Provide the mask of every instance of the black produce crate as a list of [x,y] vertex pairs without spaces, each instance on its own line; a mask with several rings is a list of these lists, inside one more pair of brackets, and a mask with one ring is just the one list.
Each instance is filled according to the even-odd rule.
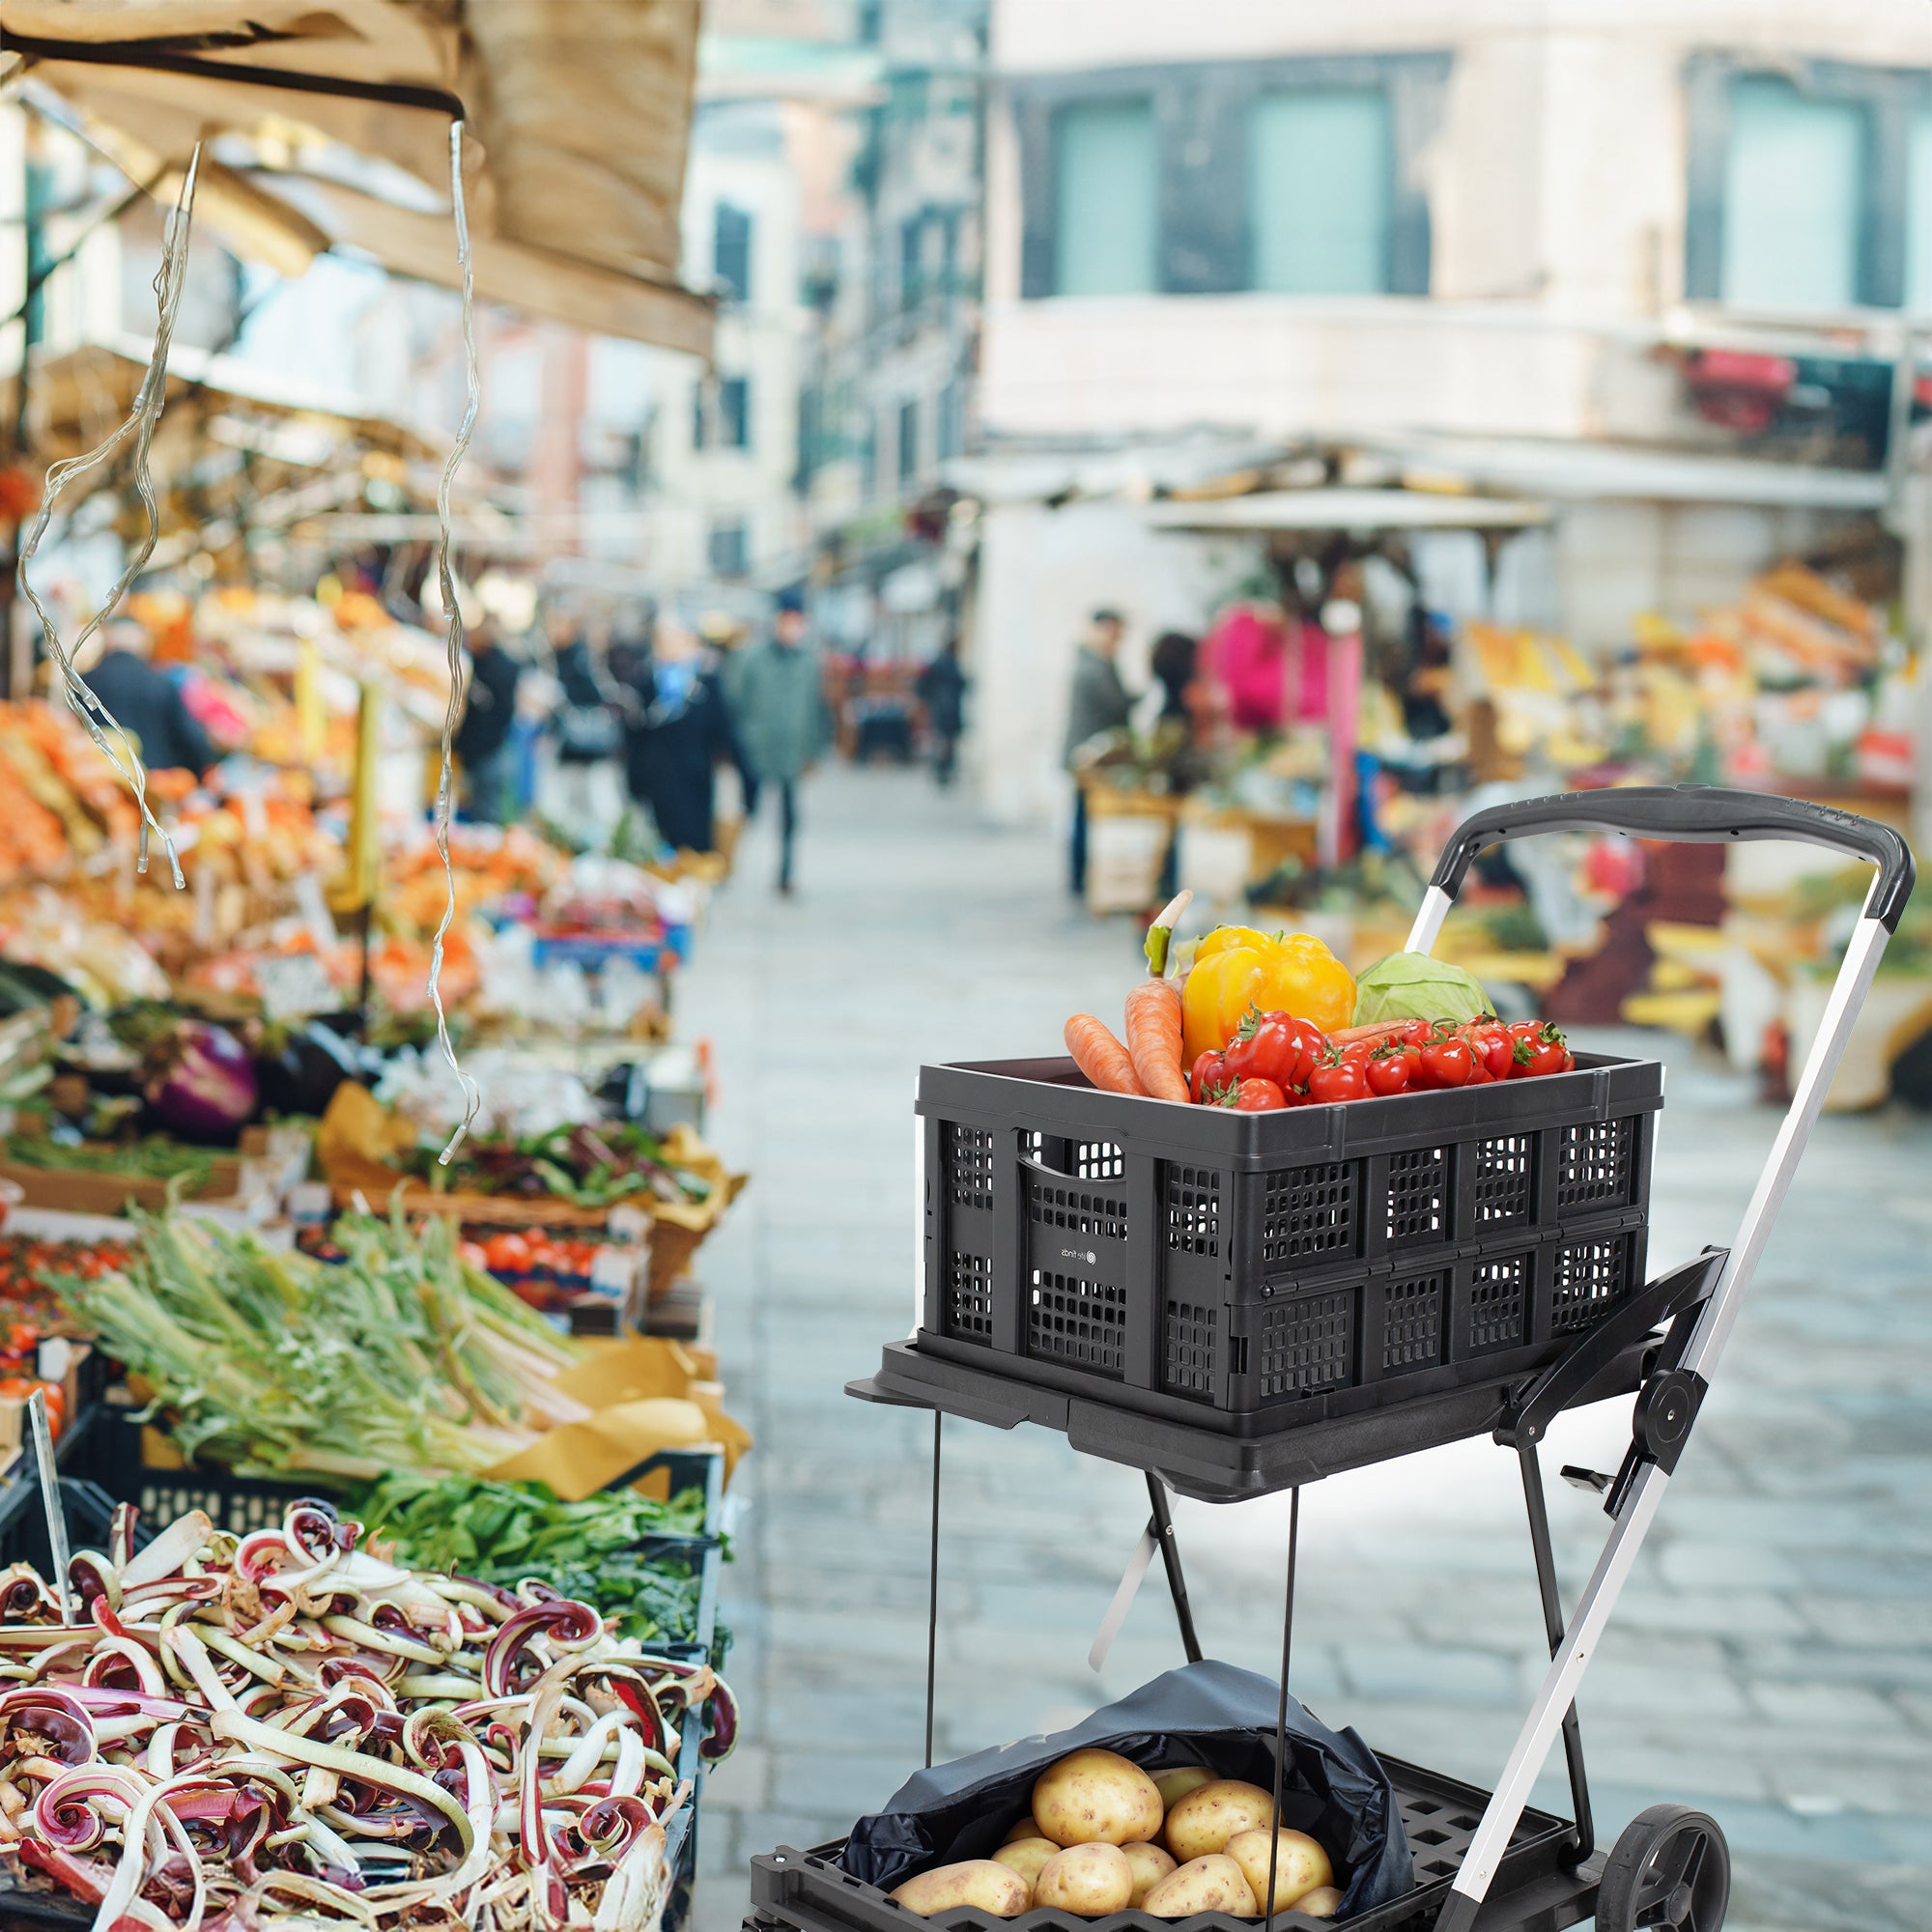
[[[158,1468],[143,1463],[141,1428],[129,1406],[109,1402],[99,1406],[84,1447],[75,1451],[75,1467],[118,1499],[136,1502],[149,1522],[157,1527],[193,1507],[205,1510],[216,1525],[242,1535],[262,1527],[279,1527],[289,1501],[328,1492],[314,1481],[242,1476],[215,1467]],[[701,1537],[716,1537],[723,1508],[724,1460],[721,1451],[669,1449],[652,1455],[605,1487],[615,1490],[660,1469],[667,1471],[670,1495],[700,1488],[706,1496]]]
[[[788,1848],[753,1858],[749,1928],[794,1927],[800,1932],[906,1932],[925,1922],[949,1932],[1250,1932],[1259,1921],[1215,1912],[1169,1921],[1133,1910],[1089,1920],[1040,1908],[1007,1920],[966,1906],[921,1918],[841,1869],[842,1839],[804,1853]],[[1350,1932],[1430,1932],[1490,1798],[1483,1790],[1378,1753],[1396,1790],[1414,1863],[1416,1887],[1398,1900],[1340,1922],[1290,1911],[1274,1914],[1273,1923],[1287,1932],[1318,1932],[1344,1921]],[[1592,1917],[1603,1854],[1572,1871],[1562,1861],[1573,1840],[1571,1826],[1539,1810],[1525,1809],[1491,1885],[1483,1927],[1532,1926],[1539,1932],[1554,1932]]]
[[917,1352],[1208,1430],[1249,1435],[1534,1374],[1643,1283],[1653,1133],[1663,1082],[1659,1064],[1582,1054],[1570,1074],[1257,1114],[1097,1093],[1063,1058],[922,1068],[917,1107],[923,1117],[924,1286]]

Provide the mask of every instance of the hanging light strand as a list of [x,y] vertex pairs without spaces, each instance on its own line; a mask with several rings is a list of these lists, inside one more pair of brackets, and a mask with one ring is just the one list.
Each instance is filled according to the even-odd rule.
[[463,121],[454,121],[450,128],[451,196],[461,280],[461,322],[466,372],[466,405],[462,421],[440,479],[437,500],[439,526],[438,579],[446,625],[446,653],[449,688],[440,742],[440,767],[434,821],[437,849],[445,874],[446,903],[434,936],[427,989],[436,1017],[439,1045],[465,1096],[463,1118],[440,1155],[440,1163],[447,1166],[473,1123],[480,1105],[480,1090],[460,1065],[449,1030],[440,985],[446,937],[456,914],[456,889],[450,846],[450,826],[453,797],[453,738],[462,714],[466,686],[463,623],[450,558],[452,483],[469,446],[480,405],[480,382],[473,315],[473,270],[463,185]]
[[[137,871],[147,872],[151,832],[161,840],[177,890],[185,884],[173,839],[156,818],[148,801],[146,769],[134,744],[74,667],[79,652],[113,612],[153,554],[159,534],[159,513],[150,467],[151,444],[164,404],[168,356],[184,288],[201,149],[196,143],[165,227],[161,261],[153,283],[157,304],[156,331],[149,362],[129,414],[104,440],[83,455],[57,463],[47,470],[41,507],[19,549],[16,572],[19,585],[42,625],[45,645],[69,699],[94,742],[133,793],[140,813]],[[146,528],[115,584],[71,643],[64,644],[53,617],[29,580],[28,569],[53,519],[58,500],[68,485],[109,463],[125,445],[130,447],[132,486],[145,513]],[[29,374],[23,361],[18,381],[25,384]]]

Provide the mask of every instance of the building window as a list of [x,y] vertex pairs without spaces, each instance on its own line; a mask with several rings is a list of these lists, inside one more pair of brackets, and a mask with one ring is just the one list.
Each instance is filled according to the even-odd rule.
[[965,390],[961,380],[955,376],[948,381],[941,391],[938,408],[938,460],[945,462],[961,455],[964,447]]
[[1303,295],[1379,294],[1390,290],[1393,153],[1388,98],[1383,90],[1371,88],[1301,88],[1264,93],[1255,100],[1248,121],[1249,286],[1258,290]]
[[899,249],[899,300],[902,311],[910,311],[919,307],[924,297],[924,273],[923,251],[924,223],[923,215],[904,220],[900,225]]
[[728,300],[743,302],[750,300],[752,286],[751,264],[753,218],[750,213],[722,200],[716,204],[714,219],[713,276],[721,294]]
[[1906,304],[1916,314],[1932,314],[1932,105],[1915,114],[1911,128],[1908,151]]
[[919,432],[919,406],[916,400],[906,400],[900,404],[897,418],[897,481],[902,486],[912,483],[919,473],[920,464]]
[[1755,75],[1739,77],[1731,88],[1729,143],[1723,184],[1722,299],[1739,305],[1771,308],[1834,309],[1853,305],[1859,298],[1859,262],[1866,137],[1866,112],[1852,99],[1811,98],[1784,78]]
[[724,377],[718,382],[718,442],[721,447],[744,450],[751,448],[751,431],[748,378],[740,377]]
[[718,521],[713,524],[708,533],[707,554],[709,569],[714,577],[724,580],[742,579],[749,570],[749,538],[747,526],[742,517]]
[[1158,176],[1156,132],[1151,99],[1141,98],[1063,104],[1055,116],[1053,147],[1055,255],[1052,293],[1062,296],[1117,296],[1153,293],[1157,285],[1158,227]]

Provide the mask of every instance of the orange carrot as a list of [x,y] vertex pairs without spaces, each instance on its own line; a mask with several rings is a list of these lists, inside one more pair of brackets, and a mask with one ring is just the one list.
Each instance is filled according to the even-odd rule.
[[1126,995],[1124,1015],[1127,1049],[1143,1088],[1151,1097],[1183,1102],[1190,1100],[1189,1085],[1182,1071],[1182,1001],[1177,984],[1164,978],[1150,978],[1134,985]]
[[1342,1046],[1365,1039],[1371,1040],[1391,1037],[1413,1022],[1406,1020],[1400,1020],[1349,1027],[1330,1031],[1327,1036],[1332,1045]]
[[1082,1013],[1069,1017],[1063,1032],[1065,1045],[1082,1072],[1096,1089],[1145,1097],[1146,1090],[1138,1079],[1128,1051],[1102,1021],[1090,1014]]

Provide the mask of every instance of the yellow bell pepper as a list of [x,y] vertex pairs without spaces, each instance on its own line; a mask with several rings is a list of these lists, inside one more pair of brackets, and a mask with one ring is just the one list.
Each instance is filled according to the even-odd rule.
[[1252,928],[1230,926],[1214,929],[1201,941],[1182,991],[1184,1062],[1189,1067],[1201,1052],[1224,1048],[1251,1006],[1263,1011],[1284,1011],[1329,1031],[1351,1024],[1355,995],[1354,978],[1322,942],[1304,932],[1271,937]]

